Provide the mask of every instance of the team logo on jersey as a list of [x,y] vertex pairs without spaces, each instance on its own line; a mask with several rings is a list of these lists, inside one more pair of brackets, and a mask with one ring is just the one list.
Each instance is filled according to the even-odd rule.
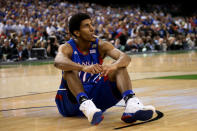
[[77,51],[74,51],[74,54],[78,54]]
[[96,53],[96,51],[97,50],[94,49],[90,50],[90,54]]
[[94,44],[93,43],[92,48],[96,48],[97,46],[98,45]]

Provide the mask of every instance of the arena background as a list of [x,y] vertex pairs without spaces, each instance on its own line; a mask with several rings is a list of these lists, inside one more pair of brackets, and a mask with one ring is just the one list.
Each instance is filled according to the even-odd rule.
[[[115,106],[108,110],[104,114],[105,117],[102,123],[97,126],[91,126],[85,118],[74,117],[62,117],[58,111],[55,102],[55,97],[61,81],[61,76],[62,72],[54,67],[53,63],[54,57],[49,53],[47,57],[45,56],[46,50],[42,48],[34,49],[33,56],[38,58],[36,59],[30,58],[22,60],[18,58],[18,54],[13,60],[5,59],[0,59],[0,131],[37,131],[72,130],[89,131],[99,130],[106,131],[118,129],[123,130],[146,131],[150,130],[155,131],[173,130],[174,131],[196,131],[197,127],[196,123],[197,121],[197,64],[196,35],[195,29],[193,35],[188,37],[188,41],[192,44],[191,48],[162,50],[153,50],[137,52],[134,46],[134,50],[124,51],[133,59],[128,68],[129,75],[132,81],[133,89],[137,95],[145,105],[154,105],[157,109],[165,115],[160,119],[156,119],[155,121],[139,122],[130,125],[125,123],[120,120],[125,105],[123,101],[121,101]],[[196,20],[196,5],[193,1],[187,0],[182,1],[156,0],[92,0],[80,0],[73,2],[73,0],[68,0],[76,6],[82,2],[98,3],[106,7],[110,5],[118,8],[130,5],[136,7],[136,4],[140,6],[142,11],[153,10],[157,8],[152,8],[152,5],[158,4],[160,6],[157,10],[162,8],[165,11],[170,12],[173,17],[190,18],[194,21]],[[2,47],[9,41],[9,46],[13,47],[14,34],[6,36],[1,34],[0,41],[0,47]],[[16,2],[22,0],[8,0],[6,1],[0,0],[0,23],[5,18],[4,13],[8,13],[1,8],[9,9],[10,5],[6,6],[6,2],[12,1]],[[41,0],[48,2],[44,3],[49,6],[58,1],[54,0]],[[103,64],[107,64],[113,62],[113,60],[107,57]],[[15,48],[17,50],[25,44],[20,44]],[[13,8],[19,10],[22,9],[17,6]],[[34,0],[23,0],[31,3]],[[173,35],[170,40],[176,39]],[[156,113],[153,118],[158,118]],[[49,37],[49,41],[54,38]],[[28,4],[24,4],[24,6],[29,6]],[[1,49],[0,51],[0,58],[1,56]],[[37,0],[33,2],[39,2]]]

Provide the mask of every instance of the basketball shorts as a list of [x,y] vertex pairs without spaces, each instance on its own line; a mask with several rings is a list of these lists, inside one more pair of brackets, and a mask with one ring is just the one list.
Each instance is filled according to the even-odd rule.
[[[107,79],[106,81],[103,77],[97,83],[91,84],[83,84],[84,90],[85,92],[92,101],[93,101],[97,108],[101,109],[103,112],[107,109],[117,104],[122,98],[121,94],[117,88],[116,84],[115,82],[111,82]],[[65,117],[72,116],[83,116],[83,113],[79,110],[79,106],[80,106],[77,102],[76,98],[73,95],[69,89],[67,83],[63,78],[59,89],[57,92],[55,100],[56,104],[60,114]]]

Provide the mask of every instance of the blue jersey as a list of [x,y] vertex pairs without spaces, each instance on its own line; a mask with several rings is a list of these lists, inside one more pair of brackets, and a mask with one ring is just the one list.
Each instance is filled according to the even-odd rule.
[[[91,43],[91,48],[90,46],[89,53],[86,55],[82,54],[79,49],[78,49],[74,40],[72,39],[70,39],[67,43],[71,45],[73,50],[72,57],[72,61],[79,64],[84,65],[101,64],[102,64],[102,60],[99,54],[98,47],[98,41],[100,40],[96,39],[96,41]],[[81,71],[80,70],[79,74],[78,74],[81,81],[83,85],[86,84],[93,84],[98,82],[101,77],[99,75],[101,74],[93,74]]]

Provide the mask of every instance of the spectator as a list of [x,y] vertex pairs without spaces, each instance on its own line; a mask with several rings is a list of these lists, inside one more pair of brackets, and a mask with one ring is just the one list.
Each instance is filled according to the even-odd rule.
[[[47,51],[49,56],[54,57],[59,44],[64,44],[65,41],[69,40],[71,36],[68,31],[68,20],[71,15],[77,12],[88,12],[93,18],[93,24],[96,23],[96,35],[105,40],[109,40],[119,49],[127,51],[135,51],[139,52],[144,51],[161,51],[170,50],[191,49],[195,49],[197,45],[197,20],[195,12],[190,17],[184,16],[172,16],[171,12],[174,12],[174,5],[169,5],[166,7],[163,5],[157,5],[151,4],[142,10],[138,5],[129,5],[124,7],[124,8],[112,6],[105,7],[97,4],[79,3],[71,3],[66,1],[56,0],[50,0],[50,3],[46,0],[40,0],[37,2],[32,1],[10,0],[6,0],[0,10],[0,37],[2,37],[0,59],[5,59],[2,54],[5,49],[4,39],[8,40],[9,44],[6,48],[8,56],[7,59],[14,59],[18,55],[17,51],[18,46],[23,42],[25,50],[30,42],[32,48],[45,48]],[[54,35],[58,41],[54,43],[49,40]],[[180,10],[178,5],[176,11]]]
[[48,26],[46,27],[46,31],[49,36],[51,36],[55,34],[56,30],[54,26],[49,22],[48,21]]
[[12,57],[11,53],[11,49],[9,45],[9,40],[7,39],[5,39],[2,47],[2,51],[3,61],[7,61],[11,60],[11,55]]
[[47,47],[47,52],[48,56],[55,57],[57,53],[59,45],[59,44],[56,37],[54,36],[50,36],[47,43],[48,44]]
[[32,45],[30,43],[28,44],[27,45],[23,51],[22,52],[22,58],[23,60],[30,59],[31,59],[32,49]]

